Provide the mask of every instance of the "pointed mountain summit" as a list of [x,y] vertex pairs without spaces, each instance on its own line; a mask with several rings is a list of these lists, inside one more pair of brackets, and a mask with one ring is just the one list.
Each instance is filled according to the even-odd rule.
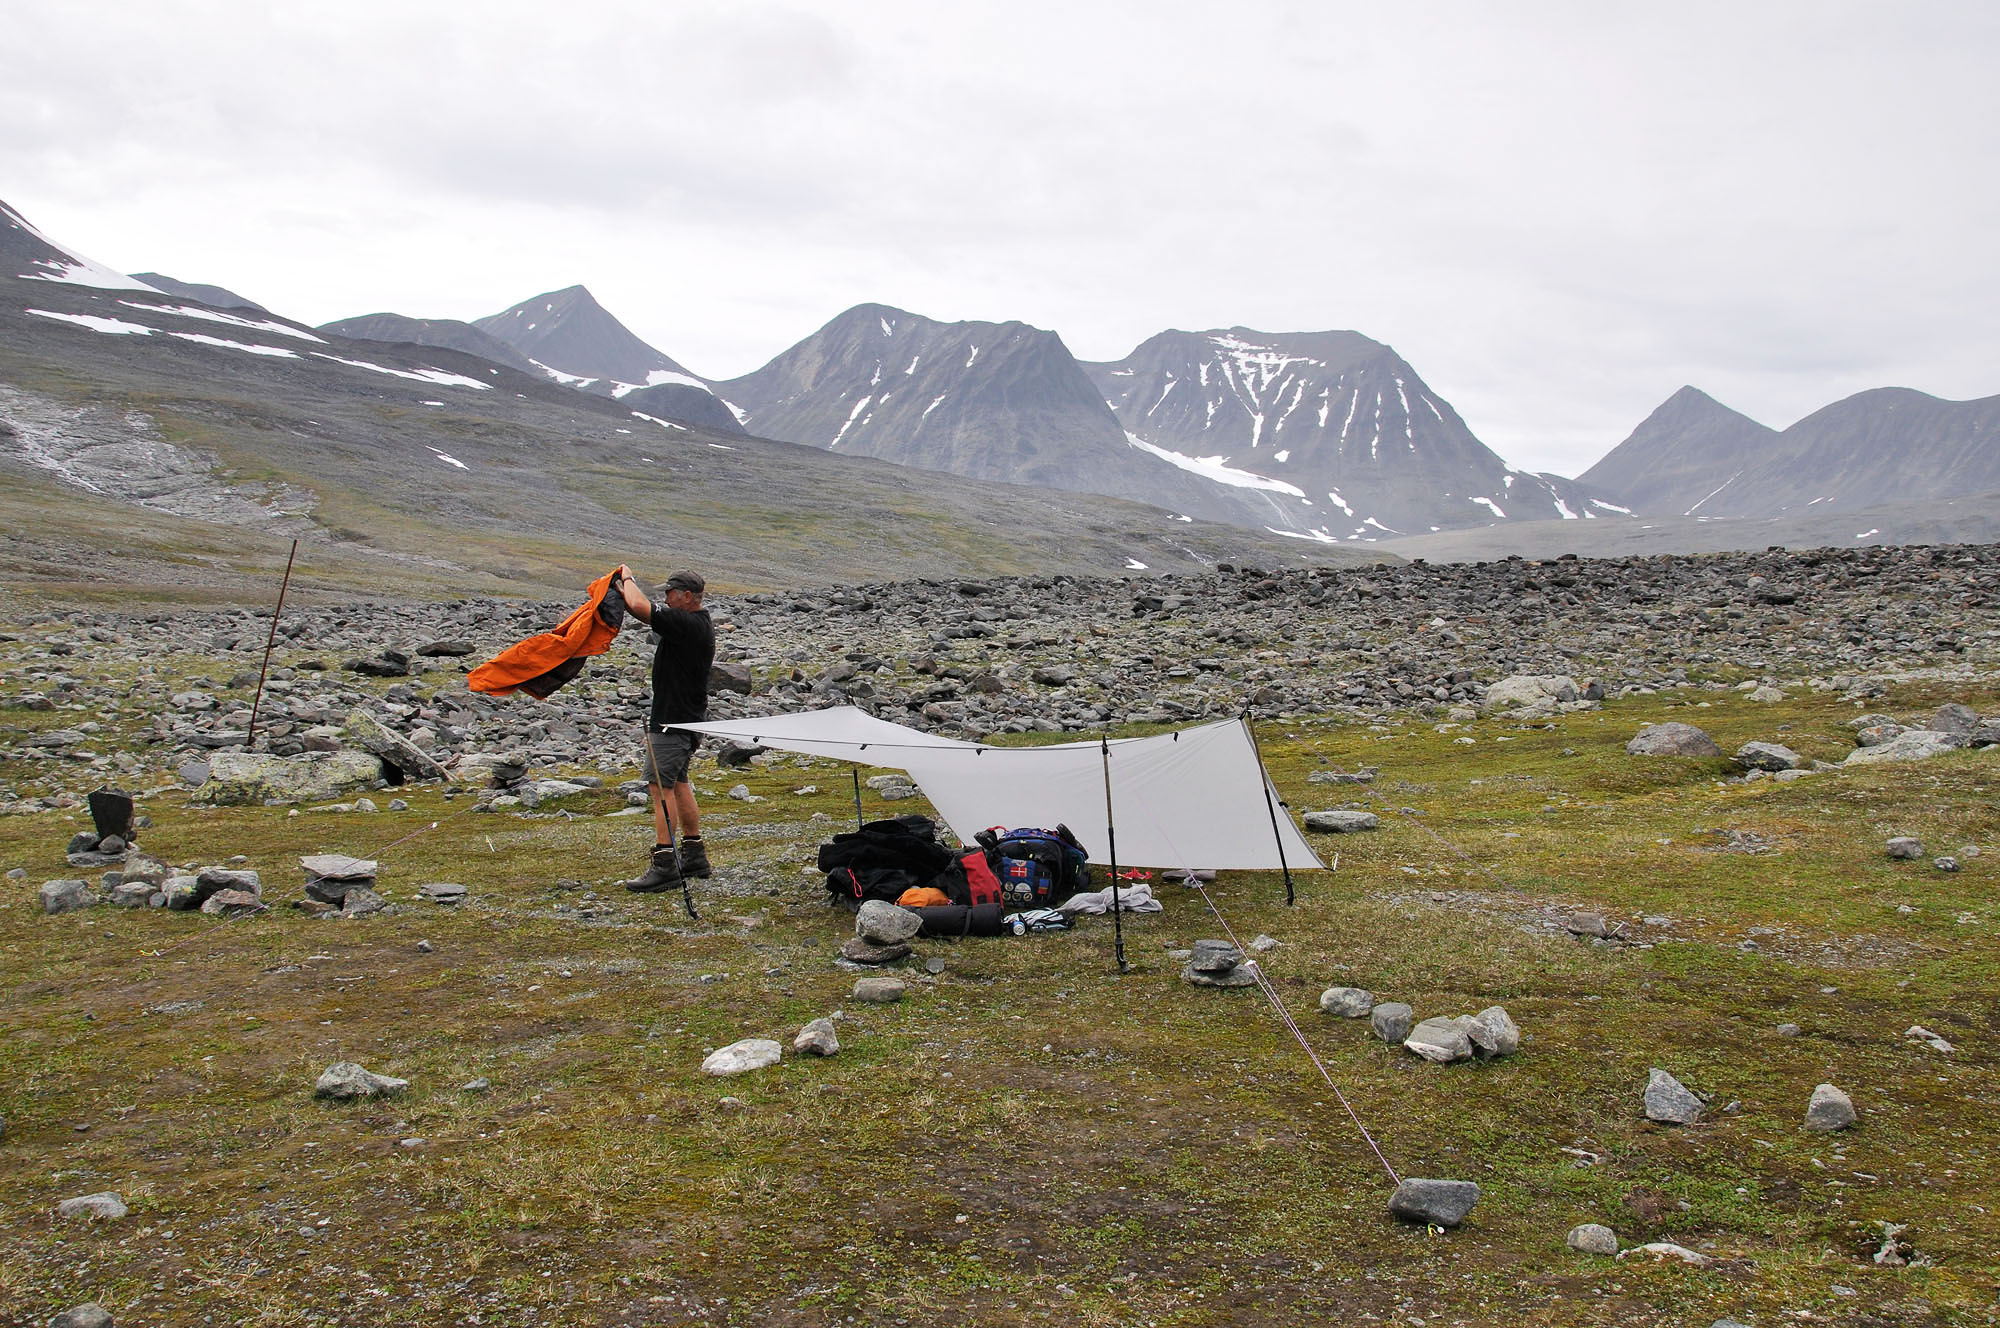
[[155,272],[133,273],[134,278],[161,292],[181,299],[194,301],[219,309],[240,309],[255,313],[270,314],[266,307],[222,287],[209,284],[184,282]]
[[645,414],[682,420],[726,432],[743,432],[735,411],[704,382],[670,357],[640,339],[600,305],[585,287],[578,285],[530,298],[500,313],[475,320],[471,327],[514,348],[551,376],[583,390],[624,399],[636,393],[628,405]]
[[1236,327],[1199,332],[1167,331],[1148,339],[1122,361],[1084,365],[1129,434],[1183,466],[1226,474],[1239,488],[1264,480],[1261,500],[1284,510],[1265,525],[1322,540],[1370,539],[1507,520],[1592,517],[1615,510],[1572,481],[1512,469],[1474,436],[1457,413],[1392,348],[1353,331],[1272,334]]
[[71,284],[107,289],[158,292],[145,282],[84,257],[50,239],[4,202],[0,202],[0,276]]
[[669,374],[697,382],[694,375],[667,355],[641,340],[596,301],[585,287],[578,285],[530,298],[502,312],[474,320],[472,326],[504,342],[536,362],[571,378],[648,386],[650,375]]
[[1716,514],[1705,509],[1708,500],[1740,473],[1770,454],[1779,436],[1778,432],[1728,407],[1693,386],[1684,386],[1659,406],[1625,440],[1578,477],[1579,482],[1612,493],[1622,503],[1647,514]]

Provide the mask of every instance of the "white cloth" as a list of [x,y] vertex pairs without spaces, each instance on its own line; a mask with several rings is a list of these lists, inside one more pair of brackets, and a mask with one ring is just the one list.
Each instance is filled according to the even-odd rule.
[[938,737],[875,718],[851,706],[770,717],[670,726],[769,747],[907,771],[962,842],[970,844],[980,829],[1068,825],[1096,863],[1136,867],[1262,870],[1323,867],[1269,786],[1247,726],[1242,720],[1223,721],[1151,737],[1005,748]]
[[[1150,883],[1121,884],[1118,889],[1118,906],[1120,911],[1138,913],[1164,912],[1164,905],[1155,898]],[[1113,891],[1108,887],[1103,890],[1077,893],[1057,906],[1060,911],[1073,916],[1080,913],[1096,915],[1109,913],[1113,907]]]

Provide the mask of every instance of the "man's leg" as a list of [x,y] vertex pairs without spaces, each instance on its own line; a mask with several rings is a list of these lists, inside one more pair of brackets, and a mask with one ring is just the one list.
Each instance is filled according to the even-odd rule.
[[684,874],[700,879],[710,877],[712,870],[700,832],[699,813],[691,783],[684,780],[673,786],[670,792],[672,820],[678,831],[679,862]]
[[647,871],[638,878],[626,883],[626,889],[638,892],[660,892],[678,888],[683,882],[673,838],[673,826],[669,813],[667,792],[662,789],[660,781],[670,777],[660,773],[663,756],[671,764],[673,751],[662,752],[653,735],[647,734],[643,754],[656,833],[656,840]]

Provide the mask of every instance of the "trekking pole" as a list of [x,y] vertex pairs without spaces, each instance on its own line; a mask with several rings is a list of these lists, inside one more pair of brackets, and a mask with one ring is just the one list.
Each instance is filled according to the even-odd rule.
[[1120,974],[1130,971],[1125,956],[1122,938],[1122,906],[1119,882],[1112,802],[1112,790],[1108,739],[1108,735],[1100,735],[1105,785],[1108,848],[1110,864],[1115,957]]
[[291,543],[291,547],[267,641],[250,719],[246,731],[244,746],[247,751],[253,745],[255,728],[270,657],[274,648],[275,636],[281,614],[298,543],[296,537]]
[[854,798],[857,820],[857,832],[863,827],[864,822],[860,782],[858,772],[858,766],[851,766],[851,773],[853,780]]
[[[656,795],[660,800],[659,814],[667,829],[667,848],[678,858],[675,827],[670,810],[666,807],[666,800],[669,790],[663,785],[651,744],[651,726],[649,718],[642,726],[648,767],[651,777],[650,786],[657,791]],[[699,919],[692,897],[691,885],[686,875],[681,874],[684,907],[691,921]]]
[[1286,888],[1286,905],[1291,906],[1296,905],[1293,882],[1285,856],[1282,838],[1279,829],[1269,776],[1262,765],[1261,752],[1247,710],[1242,722],[1252,743],[1253,751],[1264,787],[1264,792]]

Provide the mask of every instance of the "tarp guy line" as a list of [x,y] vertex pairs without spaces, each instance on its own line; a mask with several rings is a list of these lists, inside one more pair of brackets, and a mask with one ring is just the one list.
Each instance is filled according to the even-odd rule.
[[1372,1135],[1333,1079],[1323,1062],[1285,1006],[1281,998],[1264,973],[1260,962],[1251,958],[1209,894],[1204,884],[1192,869],[1184,869],[1186,883],[1199,893],[1229,940],[1250,966],[1255,982],[1282,1022],[1305,1052],[1395,1186],[1400,1186],[1401,1180]]

